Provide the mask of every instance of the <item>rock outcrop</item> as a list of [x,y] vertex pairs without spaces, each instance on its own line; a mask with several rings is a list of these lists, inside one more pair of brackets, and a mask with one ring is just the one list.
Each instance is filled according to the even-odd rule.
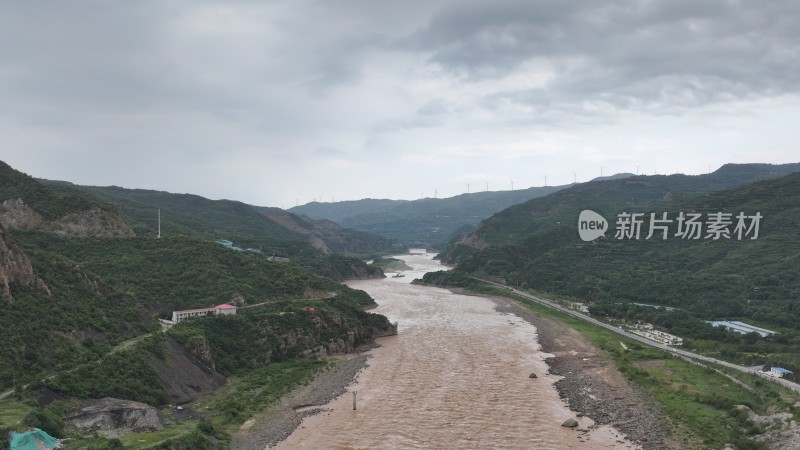
[[25,253],[8,239],[4,228],[0,226],[0,299],[7,301],[13,301],[11,290],[11,285],[16,284],[24,286],[40,285],[48,292],[44,283],[35,276],[30,260]]
[[60,219],[44,227],[58,235],[72,237],[132,237],[136,235],[131,228],[117,215],[97,207],[94,207],[90,209],[72,213],[66,215]]
[[69,213],[57,220],[48,222],[43,217],[20,198],[10,198],[0,204],[0,222],[7,230],[22,229],[37,229],[54,233],[61,236],[70,237],[131,237],[135,235],[133,231],[118,215],[103,209],[96,207]]
[[0,204],[0,223],[7,229],[22,229],[35,228],[41,226],[44,222],[43,217],[30,207],[20,198],[10,198]]
[[150,432],[162,429],[163,425],[159,416],[158,412],[155,408],[143,403],[117,399],[108,397],[103,399],[89,401],[82,406],[69,411],[65,417],[65,427],[67,432],[85,434],[116,432],[122,431],[129,432]]

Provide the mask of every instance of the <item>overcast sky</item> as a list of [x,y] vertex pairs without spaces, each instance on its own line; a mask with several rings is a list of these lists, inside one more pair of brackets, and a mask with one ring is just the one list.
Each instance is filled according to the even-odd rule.
[[0,3],[0,159],[33,176],[79,183],[165,190],[288,208],[299,202],[373,198],[409,199],[452,196],[472,190],[525,188],[568,183],[620,172],[701,174],[728,162],[800,163],[800,4],[797,0],[759,1],[690,0],[348,1],[147,1],[8,1]]

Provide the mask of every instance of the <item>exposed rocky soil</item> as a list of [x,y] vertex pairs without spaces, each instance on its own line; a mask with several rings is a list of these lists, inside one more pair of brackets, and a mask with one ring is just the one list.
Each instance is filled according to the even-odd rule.
[[167,354],[164,359],[150,358],[149,363],[155,370],[161,382],[173,401],[180,404],[188,402],[203,394],[214,392],[218,388],[226,383],[226,378],[222,375],[211,369],[185,350],[171,338],[166,337],[166,350]]
[[800,448],[800,424],[793,419],[792,414],[785,412],[781,413],[775,412],[771,414],[759,415],[754,412],[748,407],[744,405],[738,405],[738,409],[746,411],[750,420],[764,427],[766,433],[755,437],[755,440],[767,443],[771,449],[780,450],[788,450]]
[[118,215],[102,209],[95,207],[90,209],[68,214],[56,221],[46,226],[46,229],[59,235],[71,237],[132,237],[136,235],[131,228]]
[[234,434],[230,448],[240,450],[261,450],[269,446],[273,446],[287,437],[300,425],[303,418],[308,416],[325,412],[324,408],[318,407],[328,403],[346,392],[347,387],[352,383],[359,372],[367,366],[367,355],[357,355],[339,361],[331,368],[318,376],[312,383],[297,390],[282,399],[280,403],[257,417],[245,423],[239,431]]

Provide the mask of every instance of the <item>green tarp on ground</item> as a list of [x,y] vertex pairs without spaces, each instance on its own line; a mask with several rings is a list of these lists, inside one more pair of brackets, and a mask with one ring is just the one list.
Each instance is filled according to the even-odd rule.
[[59,441],[41,429],[36,428],[32,431],[23,433],[12,433],[10,445],[10,450],[29,450],[52,449],[58,448]]

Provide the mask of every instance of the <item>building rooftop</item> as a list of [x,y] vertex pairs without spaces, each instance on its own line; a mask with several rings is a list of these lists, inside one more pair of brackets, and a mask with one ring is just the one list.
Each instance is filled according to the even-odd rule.
[[215,309],[237,309],[237,307],[229,304],[220,304],[215,307]]
[[751,325],[738,321],[712,321],[708,322],[713,326],[722,326],[732,331],[738,332],[744,334],[748,333],[753,332],[757,333],[763,337],[772,335],[777,333],[775,331],[762,328]]

